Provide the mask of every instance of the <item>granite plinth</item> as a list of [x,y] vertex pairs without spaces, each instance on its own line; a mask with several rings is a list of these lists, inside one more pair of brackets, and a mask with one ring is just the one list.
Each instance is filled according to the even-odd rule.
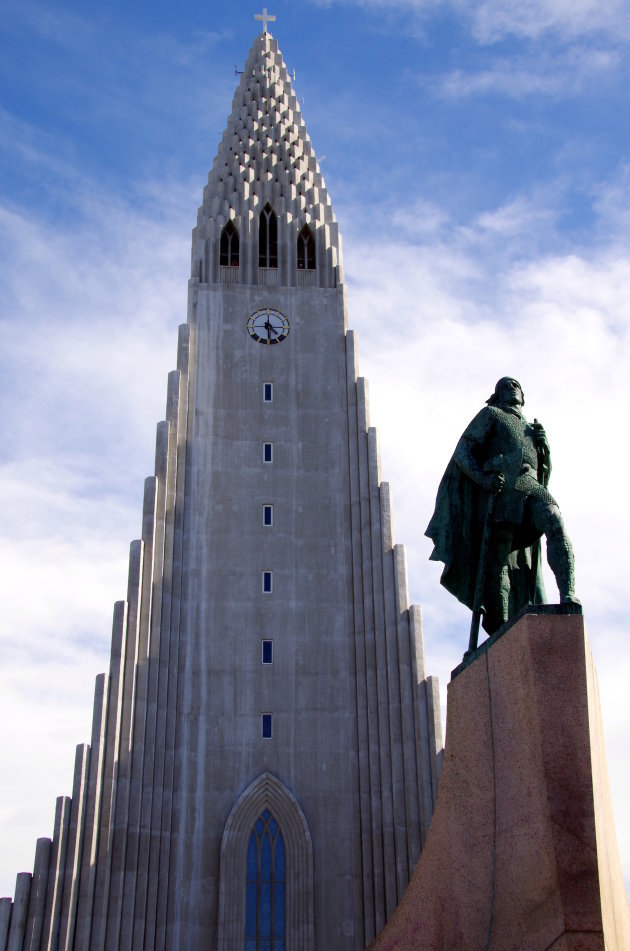
[[446,744],[440,790],[432,825],[417,869],[392,919],[370,947],[370,951],[390,951],[394,949],[532,951],[547,949],[624,951],[630,947],[630,918],[616,841],[603,742],[597,682],[582,616],[544,613],[524,616],[466,666],[449,683]]

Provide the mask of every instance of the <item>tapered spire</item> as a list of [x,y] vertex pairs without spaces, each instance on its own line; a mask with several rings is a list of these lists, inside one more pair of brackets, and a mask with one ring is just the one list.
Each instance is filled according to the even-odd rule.
[[[193,275],[213,282],[219,279],[204,242],[215,239],[227,222],[232,219],[246,243],[248,235],[257,240],[256,222],[262,209],[269,204],[287,229],[307,225],[313,230],[322,229],[316,239],[322,265],[317,283],[328,287],[341,281],[341,250],[335,215],[289,74],[275,39],[264,31],[254,41],[233,100],[231,113],[204,190],[203,203],[199,210],[196,237],[201,241],[193,245]],[[285,236],[289,268],[294,255],[290,246],[295,236],[287,230]],[[294,284],[292,271],[283,273],[281,283]],[[255,258],[254,248],[248,256],[245,246],[244,263]],[[243,270],[243,277],[252,283],[252,274]],[[334,272],[327,275],[324,266],[326,262]],[[202,264],[207,257],[208,268]]]
[[320,221],[334,221],[332,207],[313,147],[305,126],[289,74],[275,39],[266,32],[256,38],[248,58],[233,100],[232,110],[209,177],[200,216],[205,217],[210,210],[208,204],[228,206],[237,215],[261,202],[280,200],[295,216],[301,213]]

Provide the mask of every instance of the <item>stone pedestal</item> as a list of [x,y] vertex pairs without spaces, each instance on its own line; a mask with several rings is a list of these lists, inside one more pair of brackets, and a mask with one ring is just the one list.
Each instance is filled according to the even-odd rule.
[[447,731],[442,778],[433,822],[417,869],[393,917],[371,946],[369,951],[389,951],[393,949],[531,951],[596,951],[623,951],[630,948],[630,917],[616,841],[602,733],[597,681],[582,616],[553,613],[525,614],[499,637],[482,646],[468,667],[456,671],[448,689]]

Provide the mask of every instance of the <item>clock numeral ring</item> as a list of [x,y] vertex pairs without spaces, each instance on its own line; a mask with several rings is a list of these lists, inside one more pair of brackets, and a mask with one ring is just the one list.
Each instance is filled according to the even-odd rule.
[[252,339],[264,345],[277,344],[286,338],[290,329],[289,321],[282,313],[270,307],[257,309],[247,320],[247,330]]

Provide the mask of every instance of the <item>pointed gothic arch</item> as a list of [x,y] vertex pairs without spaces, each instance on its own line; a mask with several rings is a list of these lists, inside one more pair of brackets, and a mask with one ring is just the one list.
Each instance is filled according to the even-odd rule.
[[313,234],[309,226],[305,224],[298,234],[297,245],[297,265],[299,270],[314,270],[316,267],[316,261],[315,242]]
[[276,216],[270,204],[268,202],[261,211],[259,222],[259,267],[266,268],[278,268],[278,229]]
[[220,869],[218,945],[219,951],[245,947],[247,896],[247,862],[252,834],[259,820],[267,813],[275,820],[282,836],[284,848],[285,878],[285,951],[312,951],[314,946],[313,903],[313,862],[311,837],[305,817],[297,801],[285,785],[270,773],[263,773],[242,793],[228,817],[221,840]]
[[229,220],[222,230],[220,238],[220,265],[227,267],[239,267],[239,236],[238,231],[232,220]]

